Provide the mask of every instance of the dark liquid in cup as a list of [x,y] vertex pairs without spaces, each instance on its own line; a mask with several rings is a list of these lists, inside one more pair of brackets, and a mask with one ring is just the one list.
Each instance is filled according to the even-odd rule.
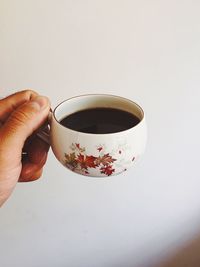
[[76,112],[65,117],[59,122],[66,127],[80,132],[96,134],[101,134],[114,133],[126,130],[132,128],[140,122],[140,119],[131,113],[119,109],[109,108],[94,108],[90,109],[87,109]]

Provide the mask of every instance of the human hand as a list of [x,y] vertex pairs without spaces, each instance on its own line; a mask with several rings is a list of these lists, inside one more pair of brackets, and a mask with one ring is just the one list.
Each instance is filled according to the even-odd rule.
[[49,147],[46,143],[37,137],[34,133],[45,121],[47,119],[50,108],[49,100],[45,97],[40,96],[35,92],[30,90],[26,90],[14,94],[0,100],[0,179],[0,207],[8,198],[12,192],[17,182],[24,182],[33,181],[37,179],[41,176],[43,167],[46,161]]

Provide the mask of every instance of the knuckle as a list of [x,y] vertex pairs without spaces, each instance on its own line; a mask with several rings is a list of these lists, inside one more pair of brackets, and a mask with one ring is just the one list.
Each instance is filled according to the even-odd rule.
[[30,89],[26,89],[22,91],[21,90],[22,95],[23,93],[26,99],[30,99],[33,98],[33,97],[38,95],[37,92],[33,91],[35,90]]

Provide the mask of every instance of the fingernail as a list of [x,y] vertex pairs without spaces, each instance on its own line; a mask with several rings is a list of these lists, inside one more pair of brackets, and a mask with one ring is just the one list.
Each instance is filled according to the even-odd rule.
[[39,110],[42,110],[47,107],[47,106],[49,102],[47,97],[43,96],[39,96],[35,97],[35,98],[31,100],[31,104]]

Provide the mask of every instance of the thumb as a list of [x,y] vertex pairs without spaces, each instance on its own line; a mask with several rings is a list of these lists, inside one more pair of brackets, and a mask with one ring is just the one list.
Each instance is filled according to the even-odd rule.
[[22,150],[26,139],[38,128],[42,125],[46,119],[48,115],[50,108],[50,104],[48,98],[41,96],[36,96],[36,97],[25,103],[17,108],[10,116],[1,129],[0,136],[1,134],[1,143],[5,144],[5,148],[11,148],[18,149]]

